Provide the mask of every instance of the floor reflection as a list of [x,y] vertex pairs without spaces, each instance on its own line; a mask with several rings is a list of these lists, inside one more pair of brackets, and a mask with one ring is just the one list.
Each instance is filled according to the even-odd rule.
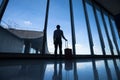
[[4,60],[0,61],[0,80],[120,80],[120,59],[101,59],[98,60],[92,59],[88,60]]

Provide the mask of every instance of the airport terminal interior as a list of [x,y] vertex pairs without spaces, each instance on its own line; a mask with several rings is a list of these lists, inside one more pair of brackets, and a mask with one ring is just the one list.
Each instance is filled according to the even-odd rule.
[[[0,0],[0,80],[120,80],[120,4],[120,0]],[[61,39],[62,51],[58,48],[56,53],[55,50],[54,33],[58,25],[59,25],[64,37]],[[59,54],[62,53],[62,55]]]

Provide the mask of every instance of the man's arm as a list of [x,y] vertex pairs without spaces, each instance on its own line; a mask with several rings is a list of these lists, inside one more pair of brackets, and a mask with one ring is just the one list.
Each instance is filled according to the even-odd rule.
[[55,43],[55,32],[54,30],[53,37],[53,43]]
[[63,39],[67,41],[68,40],[64,37],[63,30],[62,32],[61,30]]

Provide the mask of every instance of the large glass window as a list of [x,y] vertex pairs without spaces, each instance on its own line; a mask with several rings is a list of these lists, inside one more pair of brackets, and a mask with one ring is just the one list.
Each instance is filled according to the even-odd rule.
[[105,30],[103,23],[101,14],[98,6],[97,7],[96,12],[97,10],[97,15],[100,26],[101,31],[102,33],[103,39],[105,46],[106,55],[110,55],[111,53],[110,54],[110,49],[108,43],[108,41]]
[[82,0],[76,0],[76,2],[73,1],[73,5],[74,19],[75,27],[76,41],[76,47],[75,45],[76,49],[76,55],[88,55],[89,54],[90,55],[91,54],[90,51],[88,37],[87,29],[85,19],[85,13],[84,15]]
[[115,45],[113,41],[112,32],[111,34],[111,30],[110,26],[111,28],[109,20],[107,15],[109,14],[105,13],[104,12],[105,23],[106,21],[107,28],[109,35],[113,48],[114,54],[117,55],[117,53]]
[[[9,2],[6,9],[1,21],[1,26],[7,29],[8,29],[25,30],[35,31],[39,31],[43,32],[44,26],[45,26],[45,22],[46,6],[47,0],[9,0]],[[93,8],[91,4],[91,0],[74,0],[76,1],[72,1],[73,7],[74,20],[75,34],[75,38],[76,42],[75,45],[76,55],[91,55],[90,51],[90,47],[89,43],[88,34],[89,32],[87,28],[87,23],[85,19],[86,16],[85,15],[82,1],[85,1],[85,5],[88,16],[88,19],[90,24],[90,28],[92,36],[93,44],[94,44],[93,48],[95,56],[96,55],[103,55],[100,42],[99,33],[97,28],[97,24],[95,20],[95,16],[93,10]],[[71,30],[70,7],[69,0],[50,0],[49,10],[48,15],[47,34],[47,44],[50,54],[54,54],[53,34],[53,33],[56,28],[56,25],[60,25],[62,30],[63,30],[64,35],[68,40],[68,48],[73,48],[72,43],[73,43],[72,40]],[[114,53],[115,55],[119,54],[117,52],[115,43],[113,37],[112,32],[110,27],[113,27],[115,33],[115,37],[118,45],[119,51],[120,49],[120,40],[116,27],[114,19],[111,16],[110,19],[112,23],[112,26],[110,24],[109,18],[107,12],[104,12],[104,17],[107,28],[109,34],[108,35],[110,38],[113,48]],[[111,53],[110,48],[110,44],[108,41],[108,39],[105,28],[100,10],[100,7],[96,6],[95,6],[97,14],[99,25],[100,23],[100,29],[102,33],[103,39],[105,46],[105,51],[107,55],[110,55]],[[62,42],[62,49],[64,55],[65,44],[65,42],[63,39]],[[0,7],[1,5],[1,4],[3,0],[0,0]],[[41,44],[42,46],[42,41]],[[59,53],[59,48],[58,51]]]
[[115,37],[117,41],[117,44],[120,52],[120,38],[118,32],[116,28],[117,28],[115,22],[113,18],[111,16],[111,19],[113,27],[115,33]]
[[89,3],[88,3],[87,1],[86,5],[88,14],[88,18],[90,23],[90,26],[92,34],[93,41],[94,47],[93,45],[94,53],[95,55],[99,55],[103,54],[101,50],[100,40],[99,37],[97,27],[95,20],[95,15],[94,17],[93,9],[89,1]]
[[[2,27],[3,27],[9,30],[11,29],[14,30],[12,29],[17,30],[24,30],[23,33],[18,33],[20,32],[16,33],[24,36],[26,36],[27,39],[30,39],[27,37],[32,35],[37,36],[39,35],[37,34],[36,35],[34,33],[41,33],[39,34],[40,36],[42,31],[43,32],[45,20],[46,3],[46,1],[48,0],[9,0],[9,2],[5,11],[4,15],[3,15],[1,23]],[[29,33],[27,34],[29,35],[25,35],[23,34],[27,32],[31,32]],[[16,45],[18,48],[21,46]],[[18,36],[16,36],[20,38],[22,37]],[[11,40],[15,40],[10,38],[9,38]],[[15,44],[13,42],[13,44],[14,46]],[[6,45],[8,44],[3,44]],[[23,38],[22,40],[24,40]],[[12,43],[10,44],[12,45]],[[21,52],[23,52],[22,50]],[[35,53],[34,51],[33,53]]]
[[[63,30],[64,35],[68,40],[68,47],[71,48],[72,48],[72,43],[71,32],[70,17],[69,4],[69,0],[50,0],[49,16],[48,21],[47,34],[47,38],[48,42],[47,40],[48,46],[48,47],[50,54],[53,54],[54,52],[53,36],[54,29],[55,31],[56,29],[56,25],[60,24],[58,25],[60,25],[62,30]],[[65,41],[63,40],[62,39],[62,44],[63,48],[62,49],[64,55],[65,44]],[[59,50],[58,48],[58,52],[59,54]]]
[[46,0],[30,0],[32,1],[28,0],[9,0],[9,2],[3,17],[2,20],[3,21],[9,25],[9,26],[6,27],[11,28],[18,29],[27,30],[42,31],[43,31],[44,25],[45,14],[46,4]]

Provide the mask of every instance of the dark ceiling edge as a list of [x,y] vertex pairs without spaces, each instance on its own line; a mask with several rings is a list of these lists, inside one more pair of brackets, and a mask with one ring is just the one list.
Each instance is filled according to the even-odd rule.
[[119,23],[120,19],[120,13],[114,16],[115,22],[117,26],[118,32],[120,32],[120,21]]
[[96,5],[100,6],[100,8],[107,12],[109,14],[113,16],[114,17],[116,16],[113,14],[103,6],[98,2],[94,0],[92,0]]
[[[96,5],[100,6],[100,8],[107,12],[108,14],[110,14],[111,16],[113,16],[114,19],[115,19],[115,22],[117,26],[117,31],[120,32],[120,27],[119,26],[120,24],[118,24],[119,22],[116,22],[117,21],[117,19],[120,19],[120,13],[115,15],[111,13],[109,10],[107,10],[104,6],[101,5],[100,3],[94,0],[92,0]],[[119,18],[118,17],[119,16]],[[119,20],[118,21],[119,21]]]

